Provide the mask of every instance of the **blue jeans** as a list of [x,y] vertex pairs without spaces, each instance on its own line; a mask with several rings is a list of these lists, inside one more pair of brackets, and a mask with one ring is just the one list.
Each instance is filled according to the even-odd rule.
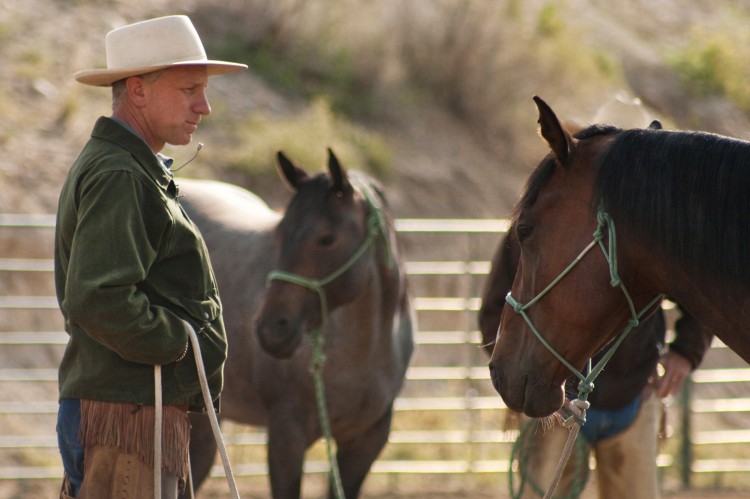
[[58,444],[62,459],[63,465],[72,489],[70,494],[75,498],[80,488],[83,480],[84,462],[84,449],[78,440],[78,434],[81,416],[80,400],[76,399],[61,399],[59,406],[57,426]]
[[616,435],[628,427],[635,419],[638,414],[641,403],[641,396],[639,395],[633,401],[623,408],[614,411],[590,409],[586,411],[586,423],[580,429],[580,431],[591,445],[594,445],[601,440],[607,439]]

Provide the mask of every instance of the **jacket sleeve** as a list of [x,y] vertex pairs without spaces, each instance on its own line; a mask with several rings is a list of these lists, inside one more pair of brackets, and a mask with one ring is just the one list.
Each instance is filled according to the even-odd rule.
[[682,316],[675,322],[675,338],[669,345],[669,349],[674,352],[679,353],[691,362],[693,369],[695,369],[699,366],[711,344],[714,335],[711,331],[700,323],[680,305],[677,304]]
[[85,177],[78,186],[77,199],[77,226],[71,249],[64,305],[68,313],[68,320],[82,328],[93,339],[109,348],[128,361],[147,364],[165,364],[176,360],[185,349],[188,339],[188,325],[167,308],[153,305],[144,291],[146,278],[157,256],[159,246],[168,235],[171,223],[170,216],[158,194],[152,192],[135,174],[125,171],[109,171]]
[[520,247],[513,235],[513,231],[511,227],[500,242],[492,261],[490,272],[485,283],[478,317],[483,347],[488,354],[492,353],[506,297],[512,286],[517,270],[520,253]]

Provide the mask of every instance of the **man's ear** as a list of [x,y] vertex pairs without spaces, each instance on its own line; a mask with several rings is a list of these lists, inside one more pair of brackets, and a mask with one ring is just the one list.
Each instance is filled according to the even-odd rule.
[[146,83],[144,79],[138,76],[134,76],[126,78],[125,84],[128,96],[128,97],[135,106],[140,107],[145,106],[147,94]]

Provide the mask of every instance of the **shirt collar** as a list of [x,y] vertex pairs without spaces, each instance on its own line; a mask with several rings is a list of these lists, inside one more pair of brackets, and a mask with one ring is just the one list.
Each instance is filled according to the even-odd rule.
[[[173,158],[167,156],[160,153],[156,153],[156,156],[159,161],[159,163],[171,179],[174,175],[170,169],[173,163]],[[145,139],[128,124],[122,120],[118,118],[113,115],[111,119],[120,125],[145,142]]]

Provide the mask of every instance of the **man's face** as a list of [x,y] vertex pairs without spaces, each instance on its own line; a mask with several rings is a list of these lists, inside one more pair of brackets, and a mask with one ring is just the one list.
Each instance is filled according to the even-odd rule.
[[207,115],[212,112],[205,93],[208,82],[206,68],[202,66],[171,67],[160,77],[152,82],[143,81],[148,104],[141,109],[146,120],[146,127],[147,141],[153,145],[168,143],[174,145],[188,145],[203,116]]

